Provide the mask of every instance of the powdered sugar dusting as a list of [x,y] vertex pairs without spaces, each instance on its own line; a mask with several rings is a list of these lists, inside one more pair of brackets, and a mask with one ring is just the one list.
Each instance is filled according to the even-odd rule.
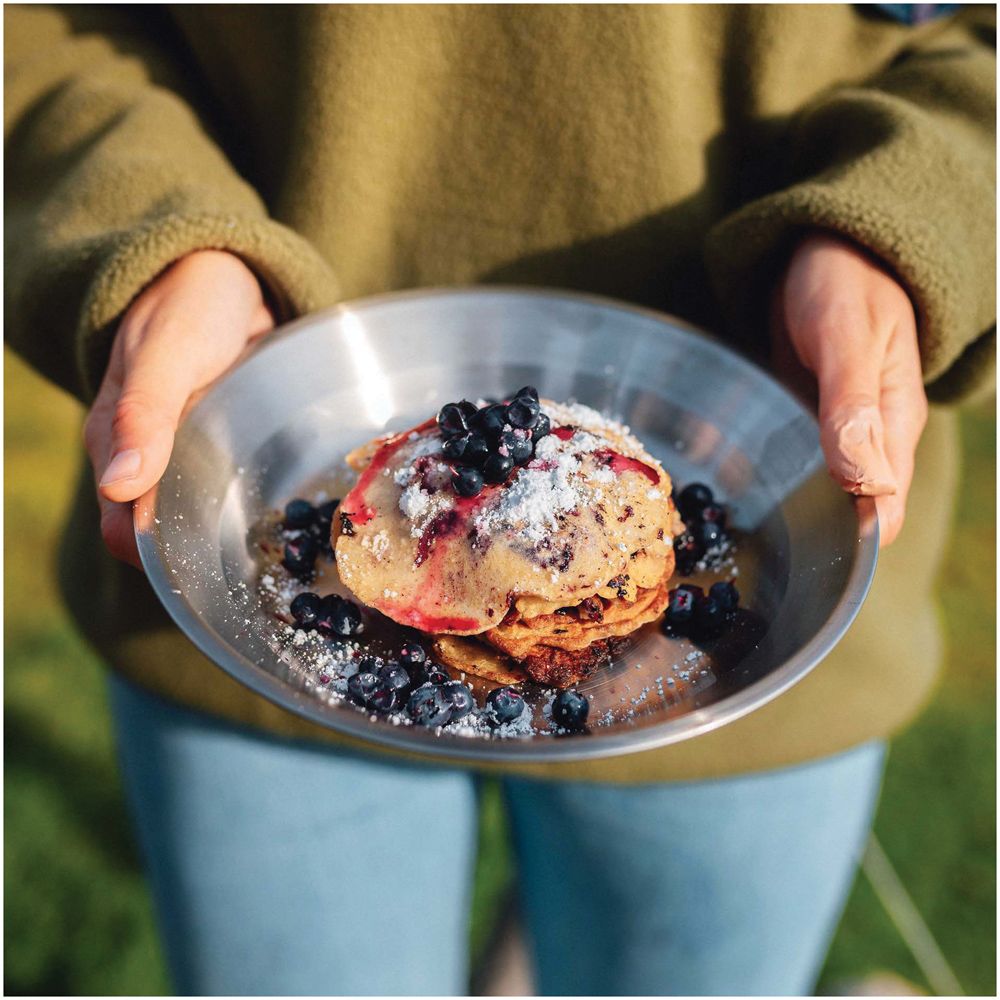
[[577,509],[583,500],[581,484],[574,481],[580,469],[580,461],[573,454],[562,454],[521,470],[508,489],[502,493],[496,505],[481,512],[476,518],[476,527],[480,532],[491,533],[500,530],[522,530],[531,541],[538,542],[558,527],[558,516]]
[[442,441],[436,433],[425,436],[410,435],[410,443],[402,452],[402,463],[395,473],[394,482],[403,488],[398,501],[399,510],[411,524],[411,535],[418,538],[432,519],[444,510],[453,506],[453,496],[448,488],[451,472],[449,466],[438,458],[441,454]]
[[572,426],[599,435],[612,435],[621,437],[626,447],[639,455],[645,454],[645,450],[639,440],[632,435],[629,427],[614,419],[603,415],[592,408],[578,402],[572,401],[564,404],[547,402],[543,407],[543,411],[548,415],[553,426]]
[[589,466],[585,469],[580,457],[608,447],[607,433],[623,438],[640,453],[644,452],[639,442],[627,437],[627,428],[580,404],[547,404],[542,408],[555,427],[573,428],[573,434],[567,438],[553,433],[542,438],[536,443],[534,460],[521,470],[496,503],[477,514],[476,529],[482,533],[517,532],[536,544],[558,529],[561,517],[601,499],[604,492],[593,483],[609,484],[616,477],[610,468]]
[[402,492],[399,502],[399,509],[409,520],[414,521],[420,520],[427,511],[431,501],[430,494],[417,483],[410,483]]

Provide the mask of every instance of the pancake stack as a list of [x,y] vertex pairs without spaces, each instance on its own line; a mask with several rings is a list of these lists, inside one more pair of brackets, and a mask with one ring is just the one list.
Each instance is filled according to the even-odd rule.
[[332,533],[339,577],[361,602],[434,638],[436,655],[447,665],[506,684],[527,677],[545,685],[566,687],[589,675],[626,636],[663,613],[674,564],[673,538],[683,527],[672,502],[670,477],[627,429],[584,406],[540,400],[540,419],[529,454],[502,482],[480,483],[475,495],[463,495],[447,434],[434,419],[404,433],[377,439],[347,457],[359,481],[341,503]]

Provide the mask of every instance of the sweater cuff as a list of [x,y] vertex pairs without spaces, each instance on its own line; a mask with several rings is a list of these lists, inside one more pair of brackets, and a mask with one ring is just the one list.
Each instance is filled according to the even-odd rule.
[[333,273],[315,249],[304,239],[285,226],[268,219],[226,214],[167,215],[122,233],[105,255],[88,289],[76,338],[77,363],[86,397],[93,398],[103,376],[118,323],[136,296],[172,263],[197,250],[224,250],[240,257],[262,282],[278,323],[337,303],[338,291]]
[[706,262],[727,323],[739,337],[759,340],[761,329],[765,329],[769,298],[798,240],[809,230],[824,229],[841,235],[865,247],[892,271],[913,301],[917,318],[923,372],[928,394],[935,401],[948,402],[987,392],[995,381],[995,328],[973,333],[975,321],[966,300],[974,297],[979,274],[962,270],[931,224],[925,221],[928,213],[898,205],[899,198],[885,198],[881,190],[853,183],[841,185],[836,179],[805,182],[751,203],[724,219],[709,232],[705,246]]

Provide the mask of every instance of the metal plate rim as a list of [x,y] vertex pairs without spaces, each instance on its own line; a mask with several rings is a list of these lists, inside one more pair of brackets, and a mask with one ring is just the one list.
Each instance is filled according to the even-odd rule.
[[[868,496],[853,499],[859,527],[853,565],[844,590],[825,623],[806,644],[780,666],[750,686],[713,705],[711,719],[705,709],[696,709],[674,721],[665,731],[627,731],[592,741],[585,738],[482,740],[459,738],[432,738],[401,747],[400,731],[371,725],[365,714],[352,712],[327,713],[322,703],[288,686],[220,639],[170,586],[168,565],[151,530],[159,483],[134,503],[133,526],[141,562],[152,588],[176,625],[202,653],[239,683],[307,721],[367,743],[375,743],[401,754],[412,754],[454,762],[524,764],[578,762],[652,750],[686,740],[723,727],[776,699],[816,667],[842,638],[859,612],[873,581],[878,558],[879,530],[874,500]],[[715,349],[733,356],[768,380],[813,424],[816,418],[763,367],[731,349],[710,332],[671,314],[604,296],[566,290],[510,285],[431,287],[386,293],[345,302],[291,321],[264,339],[254,354],[296,334],[302,328],[344,314],[395,302],[459,295],[506,295],[568,300],[641,315],[669,325],[689,336],[709,341]],[[223,375],[214,385],[231,378],[239,366]]]

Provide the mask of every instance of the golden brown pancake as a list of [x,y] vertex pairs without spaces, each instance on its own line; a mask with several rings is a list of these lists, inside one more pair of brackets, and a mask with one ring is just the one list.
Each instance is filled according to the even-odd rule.
[[[477,497],[460,498],[451,487],[451,468],[441,452],[442,440],[433,420],[404,433],[377,439],[348,457],[361,476],[342,502],[333,535],[339,576],[361,601],[400,623],[440,638],[436,653],[447,665],[497,678],[506,671],[489,646],[520,663],[535,681],[564,685],[587,675],[617,640],[661,614],[673,565],[672,539],[681,524],[672,503],[670,477],[627,429],[580,405],[567,406],[541,400],[553,432],[536,442],[534,458],[501,485],[488,485]],[[448,641],[446,636],[476,637],[480,640]]]

